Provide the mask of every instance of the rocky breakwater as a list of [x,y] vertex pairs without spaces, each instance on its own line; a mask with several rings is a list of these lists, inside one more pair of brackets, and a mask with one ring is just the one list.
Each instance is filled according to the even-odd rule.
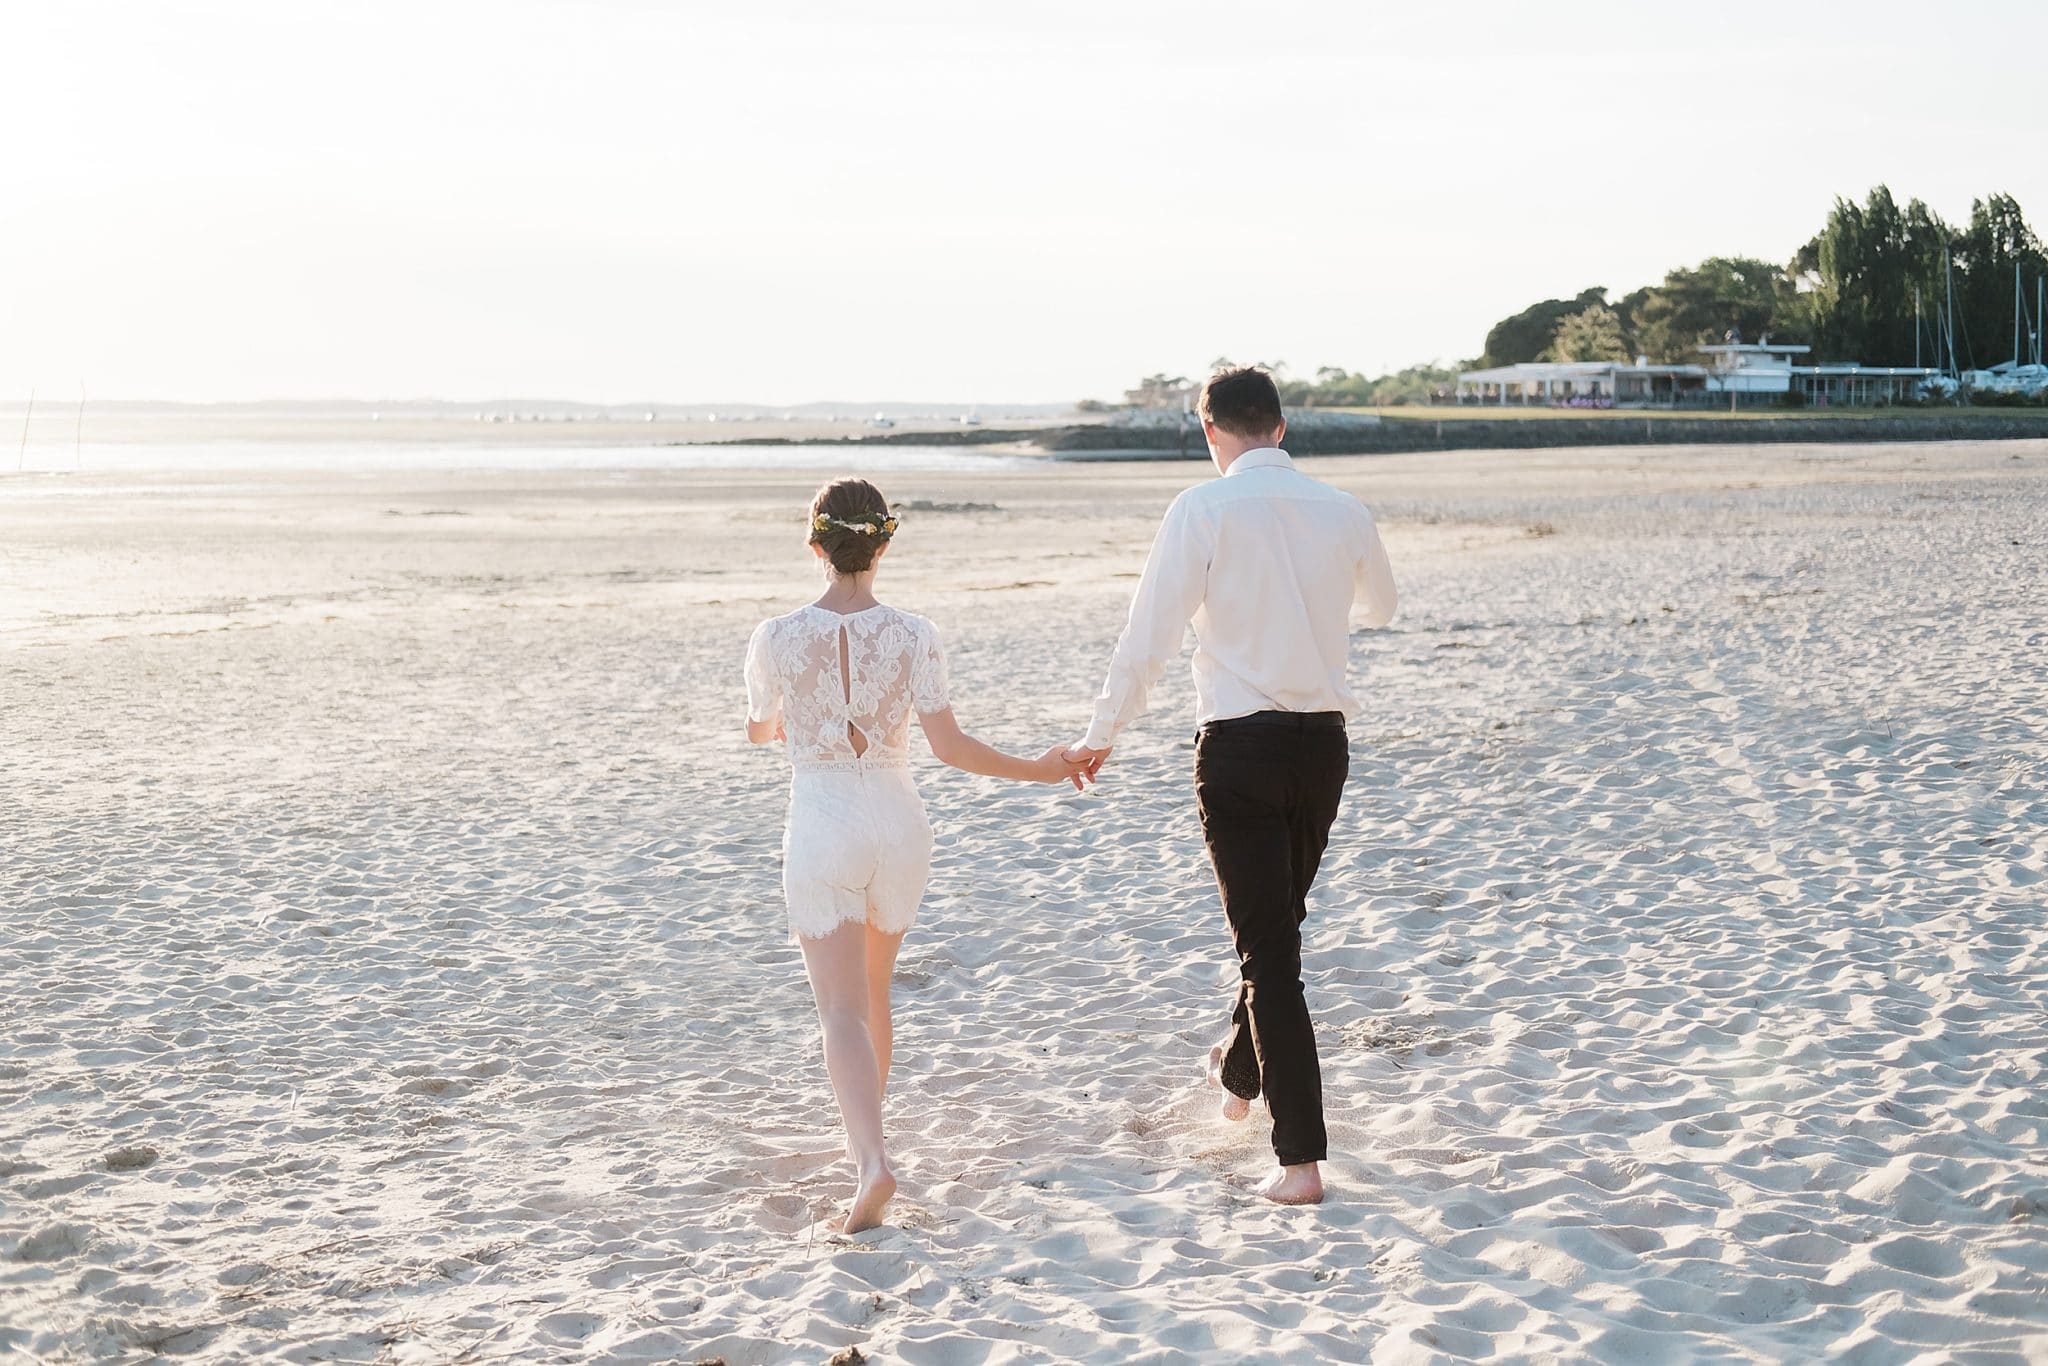
[[[1035,434],[1036,443],[1052,455],[1073,458],[1202,458],[1207,452],[1201,425],[1191,414],[1158,410],[1126,410],[1114,414],[1104,422],[1051,429]],[[1382,449],[1374,439],[1382,423],[1377,415],[1288,408],[1285,445],[1292,454],[1356,454]]]

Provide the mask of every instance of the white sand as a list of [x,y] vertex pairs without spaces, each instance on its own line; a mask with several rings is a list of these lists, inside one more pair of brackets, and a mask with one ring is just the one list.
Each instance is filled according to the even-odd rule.
[[[850,1344],[885,1362],[1462,1359],[1987,1361],[2048,1360],[2048,736],[2048,444],[1452,454],[1317,464],[1379,508],[1407,599],[1395,628],[1357,642],[1369,714],[1354,731],[1352,789],[1312,912],[1308,961],[1336,1147],[1323,1208],[1277,1210],[1246,1194],[1268,1157],[1264,1118],[1224,1127],[1195,1081],[1234,976],[1188,793],[1190,689],[1178,667],[1092,796],[1010,788],[927,767],[939,869],[899,972],[899,1060],[888,1116],[905,1183],[890,1228],[844,1241],[815,1227],[849,1191],[805,987],[778,900],[782,759],[739,741],[739,657],[747,628],[813,591],[795,529],[805,476],[408,476],[0,482],[0,1342],[48,1360],[179,1352],[301,1360],[676,1359],[819,1361]],[[893,496],[1000,510],[910,512],[882,590],[942,623],[963,721],[1015,749],[1077,734],[1154,521],[1190,466],[891,477]]]

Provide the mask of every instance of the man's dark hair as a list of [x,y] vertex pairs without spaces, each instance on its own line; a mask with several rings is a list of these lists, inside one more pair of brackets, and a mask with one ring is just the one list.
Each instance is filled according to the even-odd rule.
[[1270,434],[1282,424],[1283,415],[1277,388],[1272,375],[1262,367],[1246,366],[1217,371],[1203,384],[1196,409],[1201,420],[1238,437],[1255,438]]

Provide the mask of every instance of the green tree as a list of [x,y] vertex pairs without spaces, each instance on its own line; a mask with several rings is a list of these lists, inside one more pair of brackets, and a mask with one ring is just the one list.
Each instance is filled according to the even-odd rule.
[[1178,408],[1190,383],[1185,377],[1155,374],[1145,377],[1135,388],[1125,391],[1124,397],[1128,404],[1142,408]]
[[1790,270],[1761,260],[1714,257],[1691,268],[1682,267],[1667,273],[1662,284],[1633,295],[1633,340],[1638,351],[1657,363],[1683,363],[1697,360],[1696,349],[1702,342],[1719,341],[1732,330],[1753,342],[1768,334],[1782,340],[1798,340],[1805,334],[1805,308]]
[[[1362,400],[1354,406],[1397,406],[1448,401],[1457,382],[1458,368],[1431,364],[1417,364],[1366,383]],[[1363,381],[1363,376],[1353,377]]]
[[[1930,319],[1941,300],[1943,251],[1952,245],[1954,232],[1917,198],[1901,209],[1886,185],[1874,187],[1862,205],[1838,197],[1822,232],[1797,253],[1790,268],[1805,288],[1806,334],[1826,358],[1890,366],[1911,365],[1915,351],[1914,290],[1921,286]],[[1930,350],[1922,349],[1926,363],[1934,364]]]
[[1364,374],[1354,374],[1338,367],[1318,367],[1313,381],[1280,379],[1277,383],[1283,403],[1294,406],[1340,407],[1345,406],[1361,406],[1370,402],[1369,391],[1372,382]]
[[[1291,407],[1359,407],[1430,403],[1449,400],[1460,370],[1473,367],[1475,360],[1451,366],[1432,363],[1409,366],[1393,374],[1376,377],[1327,366],[1316,369],[1314,380],[1288,378],[1282,373],[1276,381],[1283,403]],[[1184,379],[1153,374],[1125,393],[1130,405],[1177,406]],[[1076,408],[1084,412],[1107,411],[1109,406],[1084,399]]]
[[1559,324],[1568,316],[1582,312],[1592,305],[1606,305],[1605,287],[1591,287],[1572,299],[1545,299],[1496,324],[1487,332],[1481,363],[1485,366],[1504,366],[1536,360],[1550,348]]
[[[2016,266],[2020,275],[2024,311],[2030,315],[2034,305],[2034,283],[2048,267],[2040,240],[2026,222],[2017,202],[2010,195],[1994,194],[1972,203],[1970,224],[1954,238],[1956,341],[1962,366],[1980,368],[2012,359],[2015,316],[2014,279]],[[2023,335],[2021,360],[2027,359]]]
[[1568,362],[1591,361],[1626,361],[1630,355],[1619,318],[1614,311],[1603,304],[1595,303],[1560,320],[1542,359]]

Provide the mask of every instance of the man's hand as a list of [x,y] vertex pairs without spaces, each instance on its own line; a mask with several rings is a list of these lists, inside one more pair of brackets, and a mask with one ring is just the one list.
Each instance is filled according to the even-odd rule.
[[1095,780],[1102,766],[1112,751],[1112,746],[1093,750],[1082,743],[1077,742],[1066,750],[1066,757],[1069,762],[1085,765],[1084,771],[1091,782]]
[[1046,750],[1036,762],[1038,780],[1056,784],[1062,782],[1071,782],[1076,791],[1085,791],[1085,779],[1092,779],[1084,761],[1070,756],[1064,747],[1054,745]]

